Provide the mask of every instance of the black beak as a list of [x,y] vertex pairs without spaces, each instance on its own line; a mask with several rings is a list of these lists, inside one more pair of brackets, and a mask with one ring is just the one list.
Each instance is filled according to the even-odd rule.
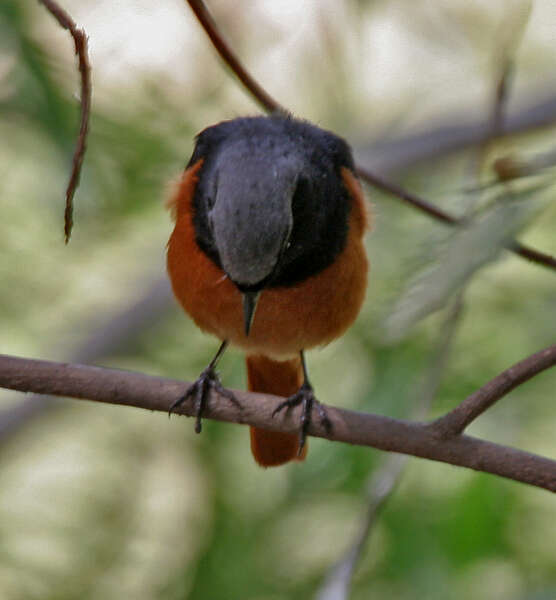
[[243,305],[244,327],[245,335],[248,336],[250,331],[253,320],[255,313],[260,292],[242,292],[243,300]]

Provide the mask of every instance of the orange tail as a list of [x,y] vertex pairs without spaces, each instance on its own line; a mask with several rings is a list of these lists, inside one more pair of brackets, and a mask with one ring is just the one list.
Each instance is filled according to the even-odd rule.
[[[287,397],[297,392],[303,380],[300,358],[282,362],[275,361],[264,356],[258,356],[248,356],[246,360],[248,379],[248,390],[253,391],[278,395]],[[295,434],[277,432],[251,427],[251,449],[254,457],[258,464],[264,467],[277,466],[292,460],[304,460],[307,449],[306,444],[300,457],[298,456],[299,436]]]

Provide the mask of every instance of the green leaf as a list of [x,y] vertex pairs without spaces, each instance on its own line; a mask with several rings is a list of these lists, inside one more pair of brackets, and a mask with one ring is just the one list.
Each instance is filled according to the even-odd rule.
[[441,309],[455,292],[468,282],[479,269],[497,259],[502,249],[544,208],[554,192],[554,185],[548,185],[545,179],[540,182],[536,179],[534,183],[526,182],[525,189],[505,187],[491,207],[456,229],[444,244],[439,244],[436,251],[436,260],[417,274],[397,301],[386,322],[386,337],[392,341],[402,338],[419,321],[432,313]]

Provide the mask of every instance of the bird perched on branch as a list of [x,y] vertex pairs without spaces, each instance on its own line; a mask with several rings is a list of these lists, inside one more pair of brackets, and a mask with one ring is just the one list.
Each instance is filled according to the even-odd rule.
[[197,418],[196,431],[201,430],[201,419],[211,386],[236,401],[233,395],[222,388],[214,368],[229,343],[245,351],[249,390],[287,397],[273,413],[302,404],[299,435],[251,428],[251,448],[257,463],[266,467],[304,458],[307,448],[305,439],[314,408],[325,425],[329,424],[324,407],[316,400],[308,378],[303,351],[329,342],[343,334],[357,316],[365,295],[368,265],[362,239],[367,226],[366,211],[351,152],[344,140],[307,122],[283,115],[274,116],[239,118],[208,127],[198,135],[192,156],[169,205],[176,223],[168,244],[167,266],[175,296],[194,322],[202,329],[223,341],[215,357],[188,391],[172,405],[171,410],[185,401],[194,401]]

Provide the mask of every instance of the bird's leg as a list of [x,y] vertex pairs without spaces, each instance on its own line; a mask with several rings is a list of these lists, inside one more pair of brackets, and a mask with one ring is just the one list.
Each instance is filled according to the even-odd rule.
[[213,390],[228,399],[239,408],[241,408],[240,404],[233,393],[223,387],[219,379],[215,369],[218,362],[227,347],[228,343],[225,339],[220,346],[216,354],[208,365],[202,372],[197,380],[189,386],[185,393],[172,404],[169,409],[169,416],[178,407],[191,398],[194,403],[196,420],[195,429],[196,433],[200,433],[202,428],[201,418],[207,404],[210,391]]
[[272,413],[273,417],[285,408],[287,410],[300,404],[302,405],[302,411],[300,421],[298,456],[301,454],[305,445],[307,433],[312,419],[312,408],[316,407],[321,422],[329,433],[331,429],[331,423],[324,407],[317,399],[314,394],[312,386],[309,379],[303,350],[300,354],[303,373],[303,382],[299,390],[294,394],[279,404]]

